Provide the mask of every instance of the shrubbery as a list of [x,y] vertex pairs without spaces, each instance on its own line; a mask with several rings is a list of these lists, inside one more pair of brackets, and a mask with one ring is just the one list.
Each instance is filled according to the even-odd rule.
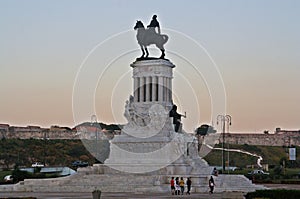
[[244,197],[247,199],[255,199],[259,198],[270,199],[299,199],[300,197],[300,190],[291,190],[280,189],[276,190],[258,190],[254,192],[246,193],[248,194]]
[[32,174],[26,171],[22,171],[16,168],[15,168],[12,173],[13,178],[14,182],[24,181],[23,180],[25,179],[32,178]]
[[81,160],[80,156],[86,157],[88,158],[82,161],[87,161],[91,164],[95,163],[94,162],[94,158],[87,149],[83,145],[81,140],[53,140],[23,139],[25,140],[17,139],[2,139],[0,142],[0,167],[7,169],[14,167],[16,165],[22,166],[29,167],[35,162],[41,162],[45,163],[50,166],[69,166],[73,161],[77,160]]

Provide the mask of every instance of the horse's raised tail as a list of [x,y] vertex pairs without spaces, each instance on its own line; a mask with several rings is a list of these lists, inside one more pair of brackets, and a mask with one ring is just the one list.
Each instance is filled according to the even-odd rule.
[[166,35],[161,35],[164,41],[165,44],[167,42],[169,37]]

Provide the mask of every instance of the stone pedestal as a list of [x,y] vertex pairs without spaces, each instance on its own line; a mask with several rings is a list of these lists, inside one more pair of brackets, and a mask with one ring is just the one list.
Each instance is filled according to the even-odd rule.
[[[183,171],[179,174],[189,175],[192,170],[189,165],[188,159],[191,159],[191,154],[187,154],[188,147],[187,144],[193,142],[193,136],[188,136],[185,132],[175,133],[173,125],[169,113],[173,105],[172,98],[172,81],[174,64],[167,60],[161,59],[156,59],[152,60],[147,60],[137,61],[131,64],[133,71],[133,81],[134,93],[126,103],[124,115],[128,121],[122,130],[121,135],[117,135],[111,141],[110,154],[109,158],[105,161],[106,165],[120,171],[132,173],[139,173],[152,172],[166,167],[165,172],[172,174],[172,171]],[[178,163],[170,165],[177,161]]]
[[200,178],[206,178],[212,172],[212,168],[202,159],[198,156],[197,141],[194,137],[182,131],[178,133],[174,131],[174,127],[172,123],[172,118],[169,117],[169,113],[173,105],[172,96],[172,87],[173,69],[175,66],[169,60],[158,59],[154,60],[135,61],[131,66],[133,68],[134,92],[126,103],[125,110],[125,116],[128,122],[122,130],[121,135],[117,135],[110,143],[110,157],[105,161],[105,165],[113,169],[118,173],[131,173],[149,176],[155,176],[160,180],[156,180],[156,184],[161,184],[168,183],[172,176],[189,177],[193,176],[195,186],[201,182]]

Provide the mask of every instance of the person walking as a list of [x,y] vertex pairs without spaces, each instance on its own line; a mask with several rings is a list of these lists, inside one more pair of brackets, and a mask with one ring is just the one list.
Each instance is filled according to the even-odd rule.
[[211,178],[209,180],[209,186],[210,190],[209,193],[213,194],[215,184],[214,181],[213,177],[211,175]]
[[171,194],[174,195],[175,193],[175,182],[174,177],[172,177],[170,182],[171,190]]
[[187,186],[187,190],[186,194],[189,194],[190,195],[191,186],[192,182],[190,178],[191,177],[188,177],[186,182]]
[[183,178],[182,176],[179,182],[180,187],[181,191],[181,195],[183,195],[184,191],[184,187],[185,183],[183,179]]

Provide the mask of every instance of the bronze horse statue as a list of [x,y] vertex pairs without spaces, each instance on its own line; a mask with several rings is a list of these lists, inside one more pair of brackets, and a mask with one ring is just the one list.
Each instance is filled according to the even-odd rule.
[[135,26],[133,30],[137,30],[137,34],[136,37],[141,48],[143,54],[142,54],[141,58],[148,58],[149,54],[147,47],[148,46],[152,44],[155,44],[157,48],[158,48],[161,50],[161,54],[160,58],[164,59],[165,54],[164,52],[165,50],[163,46],[168,40],[168,36],[167,35],[163,35],[156,33],[154,28],[145,29],[145,28],[142,22],[141,21],[137,21]]

